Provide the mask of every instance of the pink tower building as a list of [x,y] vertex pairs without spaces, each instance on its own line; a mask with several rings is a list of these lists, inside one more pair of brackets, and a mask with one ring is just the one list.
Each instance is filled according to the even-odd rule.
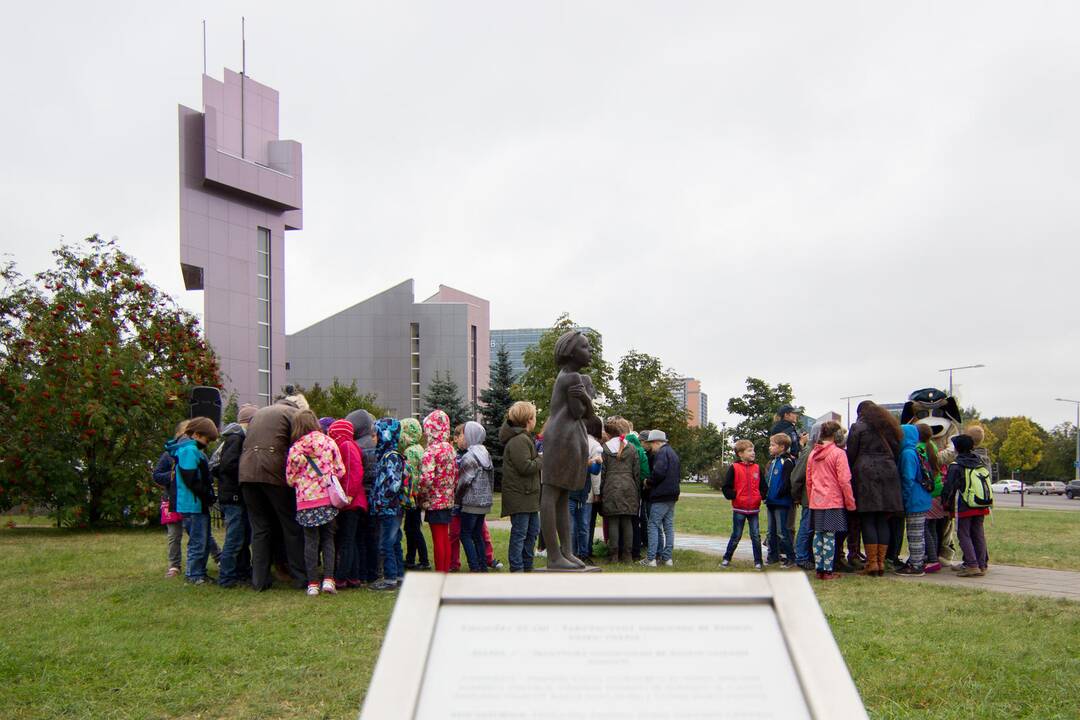
[[236,393],[239,401],[266,406],[285,383],[284,260],[284,232],[302,228],[302,151],[300,142],[279,139],[279,92],[225,68],[224,82],[202,75],[203,112],[179,105],[180,195],[180,261],[186,289],[204,291],[203,321],[207,340],[220,357],[226,394]]

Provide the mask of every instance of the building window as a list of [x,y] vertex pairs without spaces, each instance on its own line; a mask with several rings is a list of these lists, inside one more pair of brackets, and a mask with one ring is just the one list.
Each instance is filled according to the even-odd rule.
[[420,346],[419,323],[411,323],[410,327],[411,357],[411,413],[414,418],[419,419],[421,414],[421,392],[420,369]]
[[260,227],[257,230],[257,248],[256,257],[257,279],[257,308],[258,344],[257,348],[258,364],[258,378],[257,395],[264,406],[269,405],[271,400],[272,377],[271,372],[272,365],[271,348],[271,277],[270,270],[271,264],[270,251],[271,245],[270,230]]
[[478,344],[477,340],[478,336],[477,330],[477,326],[471,326],[470,348],[471,356],[470,381],[470,394],[472,406],[476,407],[478,398],[477,395]]

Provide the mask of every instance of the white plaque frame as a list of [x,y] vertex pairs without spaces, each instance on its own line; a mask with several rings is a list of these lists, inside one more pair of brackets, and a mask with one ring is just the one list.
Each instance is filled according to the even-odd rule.
[[792,572],[734,573],[648,573],[473,575],[468,574],[410,573],[401,589],[360,714],[361,720],[414,720],[440,608],[445,605],[545,605],[575,607],[583,604],[606,605],[767,605],[773,608],[808,709],[813,719],[840,718],[855,720],[868,717],[856,687],[805,574]]

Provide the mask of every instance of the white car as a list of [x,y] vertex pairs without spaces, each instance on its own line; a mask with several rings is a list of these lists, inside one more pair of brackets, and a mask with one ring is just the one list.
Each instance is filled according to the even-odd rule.
[[1013,492],[1021,492],[1023,487],[1020,481],[1012,479],[1004,479],[991,485],[992,492],[999,493],[1009,494]]

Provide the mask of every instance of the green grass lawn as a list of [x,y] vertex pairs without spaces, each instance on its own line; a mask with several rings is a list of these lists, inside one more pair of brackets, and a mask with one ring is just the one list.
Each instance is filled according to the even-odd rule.
[[[352,590],[335,597],[308,598],[298,591],[279,589],[259,594],[243,589],[196,588],[164,577],[165,537],[157,531],[69,532],[46,528],[0,529],[0,707],[4,718],[280,718],[353,718],[360,706],[394,601],[394,595]],[[864,700],[874,718],[1075,718],[1075,700],[1080,694],[1080,657],[1075,650],[1080,624],[1077,604],[888,580],[847,577],[814,587]],[[676,563],[679,571],[716,571],[716,558],[677,550]],[[507,532],[493,532],[499,556],[505,558]],[[670,572],[634,567],[616,569],[632,572]]]

